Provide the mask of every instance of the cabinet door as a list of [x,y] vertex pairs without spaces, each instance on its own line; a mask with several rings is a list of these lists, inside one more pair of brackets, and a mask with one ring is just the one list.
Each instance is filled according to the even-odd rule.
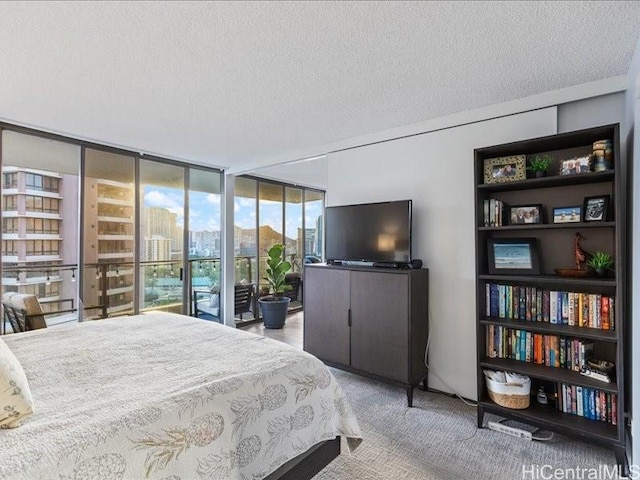
[[408,307],[409,295],[409,276],[405,274],[359,272],[351,273],[351,304],[352,316],[351,339],[351,367],[390,379],[405,382],[409,381]]
[[348,323],[349,299],[349,271],[336,269],[326,269],[319,267],[310,267],[305,269],[304,286],[304,350],[316,356],[320,359],[348,366],[349,362],[349,343],[350,331]]

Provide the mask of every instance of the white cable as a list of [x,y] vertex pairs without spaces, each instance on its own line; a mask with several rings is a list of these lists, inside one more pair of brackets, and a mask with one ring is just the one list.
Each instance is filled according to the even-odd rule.
[[454,396],[458,398],[464,403],[469,406],[476,407],[477,403],[470,402],[464,398],[458,393],[449,385],[429,366],[428,361],[428,353],[431,337],[431,312],[429,308],[428,316],[429,316],[428,320],[429,324],[428,329],[428,336],[426,345],[425,350],[424,359],[424,363],[427,368],[429,373],[431,373],[445,385],[448,389],[452,391]]

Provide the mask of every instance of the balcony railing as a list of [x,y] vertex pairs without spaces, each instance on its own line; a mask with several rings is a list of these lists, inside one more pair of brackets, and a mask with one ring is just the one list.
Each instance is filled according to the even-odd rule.
[[[193,292],[208,293],[220,291],[221,261],[218,257],[190,258],[186,263],[180,260],[146,261],[140,262],[138,278],[140,285],[136,286],[135,263],[131,261],[113,261],[83,264],[81,276],[79,264],[32,265],[23,263],[16,265],[4,263],[2,272],[3,293],[11,291],[36,295],[42,306],[49,325],[85,319],[95,319],[136,313],[136,309],[141,312],[155,310],[194,314],[195,308],[193,301],[209,301],[210,295],[197,299]],[[257,283],[254,277],[258,261],[256,255],[235,256],[234,261],[236,283]],[[253,316],[245,314],[243,320],[258,316],[257,307],[254,299]],[[76,282],[82,276],[82,286]],[[186,286],[186,279],[191,279]]]

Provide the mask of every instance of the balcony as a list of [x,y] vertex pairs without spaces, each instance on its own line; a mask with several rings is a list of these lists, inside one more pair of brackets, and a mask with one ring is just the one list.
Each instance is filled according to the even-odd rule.
[[63,199],[63,196],[57,192],[51,191],[41,190],[27,187],[25,192],[19,192],[19,194],[23,194],[28,195],[42,197],[59,199]]
[[123,294],[134,291],[134,286],[132,285],[128,285],[130,286],[125,286],[107,289],[107,296],[111,296],[119,294]]
[[[58,254],[42,255],[34,254],[27,254],[25,260],[19,260],[20,262],[24,261],[29,262],[60,262],[64,259]],[[3,260],[4,262],[4,257]]]
[[123,252],[98,253],[98,259],[101,260],[117,259],[128,258],[132,259],[134,257],[134,253],[131,251],[121,251]]
[[134,239],[134,235],[130,234],[122,233],[107,233],[103,234],[98,234],[98,240],[102,240],[106,241],[111,240],[116,240],[133,241]]
[[3,233],[2,237],[4,241],[5,240],[53,240],[62,241],[63,237],[58,233],[28,233],[22,237],[17,233]]
[[134,203],[133,199],[129,198],[117,197],[116,198],[108,196],[98,196],[97,200],[99,204],[108,204],[120,206],[125,206],[133,208]]
[[133,223],[133,217],[131,216],[113,216],[113,214],[99,214],[98,217],[98,221],[101,222],[105,222],[126,223]]

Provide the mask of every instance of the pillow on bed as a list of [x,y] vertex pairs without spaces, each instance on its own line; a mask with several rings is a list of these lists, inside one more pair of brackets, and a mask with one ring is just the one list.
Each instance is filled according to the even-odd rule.
[[31,394],[25,374],[22,367],[18,361],[4,341],[0,339],[0,428],[15,428],[19,426],[23,418],[27,417],[33,413],[33,404]]

